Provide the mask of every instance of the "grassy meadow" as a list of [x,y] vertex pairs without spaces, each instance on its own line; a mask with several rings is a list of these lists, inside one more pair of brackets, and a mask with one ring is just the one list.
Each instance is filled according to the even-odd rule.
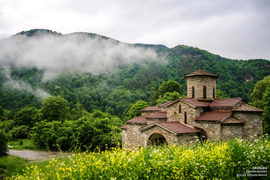
[[202,144],[198,141],[188,146],[177,146],[173,145],[160,147],[150,147],[138,149],[131,151],[119,148],[112,148],[105,151],[86,152],[75,154],[75,153],[68,157],[46,161],[31,163],[25,163],[25,167],[12,174],[8,179],[49,179],[53,180],[60,179],[134,179],[147,179],[151,180],[158,179],[254,179],[269,179],[270,176],[263,177],[268,174],[259,171],[267,171],[270,167],[270,139],[268,135],[261,138],[253,138],[249,141],[245,141],[240,139],[236,139],[225,142],[206,142]]

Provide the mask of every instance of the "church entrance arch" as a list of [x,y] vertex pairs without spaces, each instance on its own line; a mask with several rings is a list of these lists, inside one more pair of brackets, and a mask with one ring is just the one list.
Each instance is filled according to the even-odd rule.
[[152,133],[147,140],[147,146],[153,145],[157,146],[161,146],[166,144],[167,146],[168,144],[168,143],[165,137],[161,134],[156,132],[157,133]]

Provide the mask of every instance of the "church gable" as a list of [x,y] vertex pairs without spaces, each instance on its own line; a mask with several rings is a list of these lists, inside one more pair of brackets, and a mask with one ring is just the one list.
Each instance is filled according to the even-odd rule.
[[245,112],[264,112],[264,111],[258,108],[252,106],[244,102],[241,102],[237,104],[232,111]]
[[196,129],[190,127],[182,123],[176,122],[158,122],[151,124],[147,126],[141,128],[140,131],[142,132],[155,127],[157,126],[171,133],[176,136],[177,135],[189,133],[198,133],[200,132]]

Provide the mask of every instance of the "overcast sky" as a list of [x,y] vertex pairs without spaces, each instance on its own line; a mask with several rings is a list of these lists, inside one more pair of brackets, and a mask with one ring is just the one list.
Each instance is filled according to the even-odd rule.
[[236,59],[249,59],[262,58],[270,60],[270,0],[0,0],[0,39],[10,36],[24,30],[28,30],[37,28],[53,30],[64,34],[75,32],[88,32],[95,33],[116,39],[123,42],[132,43],[164,44],[170,48],[179,45],[186,45],[200,48],[221,56]]

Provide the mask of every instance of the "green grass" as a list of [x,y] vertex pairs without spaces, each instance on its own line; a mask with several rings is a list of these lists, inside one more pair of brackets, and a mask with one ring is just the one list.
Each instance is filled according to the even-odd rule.
[[4,179],[5,176],[10,176],[8,177],[15,176],[17,173],[22,174],[22,169],[24,169],[28,164],[29,166],[29,160],[25,160],[25,159],[13,156],[8,156],[4,158],[0,158],[0,178],[1,180]]
[[[6,144],[13,147],[11,147],[7,149],[20,150],[44,150],[46,149],[41,149],[34,146],[34,144],[30,141],[32,140],[26,139],[15,139],[17,140],[10,141]],[[23,145],[20,145],[20,142],[23,141]]]
[[[246,174],[248,170],[253,170],[254,167],[265,167],[270,169],[270,137],[262,139],[254,139],[247,142],[240,139],[236,139],[225,142],[207,142],[203,144],[198,143],[190,146],[175,146],[175,145],[159,147],[151,147],[143,148],[132,151],[118,148],[109,151],[74,154],[68,157],[60,159],[54,159],[44,162],[30,163],[15,177],[9,179],[150,179],[223,179],[252,179],[247,177],[237,177],[237,174]],[[257,177],[254,179],[269,179],[269,177]]]

